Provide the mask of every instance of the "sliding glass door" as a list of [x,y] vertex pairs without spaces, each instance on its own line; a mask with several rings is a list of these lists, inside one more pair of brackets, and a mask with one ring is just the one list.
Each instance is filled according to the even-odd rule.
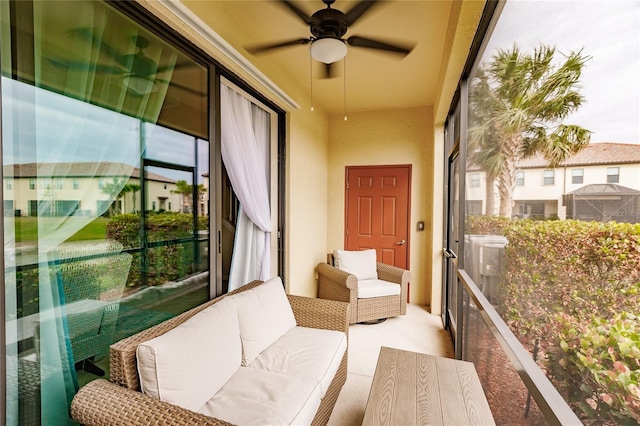
[[165,319],[209,299],[209,210],[205,179],[209,172],[209,68],[106,4],[94,1],[54,2],[13,1],[0,3],[2,51],[2,126],[4,259],[5,355],[6,425],[68,424],[68,406],[78,387],[95,378],[108,375],[109,344]]

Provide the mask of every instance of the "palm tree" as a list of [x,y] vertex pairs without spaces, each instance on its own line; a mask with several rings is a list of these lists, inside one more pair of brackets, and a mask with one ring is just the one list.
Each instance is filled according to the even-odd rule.
[[522,159],[541,154],[549,163],[549,167],[553,168],[588,145],[591,132],[579,126],[563,123],[569,114],[576,111],[585,99],[579,92],[578,82],[584,65],[590,58],[582,55],[581,51],[565,56],[563,62],[554,61],[555,47],[542,46],[534,50],[533,54],[522,53],[516,45],[510,50],[499,50],[490,64],[479,69],[471,84],[470,93],[469,160],[483,169],[487,176],[487,186],[493,188],[496,182],[500,198],[499,216],[512,217],[512,196],[515,185],[517,163]]
[[113,216],[116,212],[117,207],[116,202],[118,200],[123,196],[125,192],[129,192],[126,189],[127,185],[124,184],[124,180],[120,180],[114,177],[111,182],[105,183],[101,189],[102,192],[107,195],[111,203],[109,207],[109,216]]
[[[172,193],[181,194],[183,199],[183,203],[182,213],[189,213],[191,210],[193,190],[193,185],[189,184],[184,180],[178,180],[176,183],[176,189],[171,191]],[[198,184],[196,188],[197,193],[202,193],[207,191],[203,184]]]
[[133,213],[137,212],[136,211],[136,194],[141,190],[140,185],[134,184],[131,184],[127,185],[129,188],[129,192],[133,193],[132,194],[132,203]]

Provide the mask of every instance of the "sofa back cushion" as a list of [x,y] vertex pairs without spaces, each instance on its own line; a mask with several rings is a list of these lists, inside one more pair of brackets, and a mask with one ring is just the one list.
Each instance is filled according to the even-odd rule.
[[340,269],[356,276],[358,280],[378,279],[376,259],[376,249],[367,249],[369,250],[356,251],[338,250],[334,250],[334,266]]
[[242,365],[247,366],[263,351],[271,345],[287,332],[296,326],[295,318],[282,284],[280,277],[275,277],[250,290],[242,292],[232,296],[237,304],[239,325],[243,351],[243,360]]
[[178,326],[162,335],[140,344],[137,349],[137,360],[141,386],[144,393],[164,401],[195,411],[199,410],[230,378],[240,367],[242,359],[242,350],[236,304],[232,297],[227,297],[209,307]]

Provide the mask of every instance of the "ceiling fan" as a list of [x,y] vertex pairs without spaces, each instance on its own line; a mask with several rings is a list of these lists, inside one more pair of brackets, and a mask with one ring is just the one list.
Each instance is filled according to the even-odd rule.
[[161,66],[145,55],[144,50],[150,44],[148,39],[139,35],[130,36],[135,46],[135,53],[122,53],[109,44],[97,38],[91,28],[77,28],[71,30],[71,34],[82,38],[89,42],[113,60],[113,64],[96,63],[79,60],[62,59],[47,57],[48,61],[56,67],[70,70],[85,71],[117,75],[123,77],[127,88],[134,96],[142,96],[148,94],[154,90],[154,83],[170,84],[183,90],[204,96],[205,94],[200,92],[157,77],[158,73],[184,66],[188,66],[192,64],[180,64]]
[[344,38],[348,28],[364,15],[373,6],[377,4],[378,0],[363,0],[358,3],[346,13],[332,7],[336,0],[321,0],[327,7],[317,11],[310,16],[289,0],[280,0],[281,4],[285,6],[292,12],[306,23],[310,28],[311,36],[307,38],[302,38],[268,44],[253,46],[246,49],[253,54],[257,54],[274,49],[298,45],[311,44],[310,51],[313,58],[318,61],[326,64],[327,75],[331,75],[331,64],[345,58],[347,51],[347,45],[354,47],[373,49],[380,51],[395,53],[403,56],[408,55],[414,47],[407,44],[401,45],[365,37],[354,35]]

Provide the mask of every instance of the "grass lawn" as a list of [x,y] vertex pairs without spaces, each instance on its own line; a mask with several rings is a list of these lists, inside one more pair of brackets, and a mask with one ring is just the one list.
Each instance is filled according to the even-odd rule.
[[[15,217],[15,229],[16,243],[32,241],[36,241],[38,236],[38,221],[45,224],[47,221],[56,222],[61,218],[48,218],[44,217],[40,218],[34,217],[24,216],[22,217]],[[105,239],[105,233],[106,223],[111,219],[100,217],[90,222],[65,241],[96,240]],[[86,219],[78,218],[68,218],[67,220],[73,221],[74,220],[83,221]]]

